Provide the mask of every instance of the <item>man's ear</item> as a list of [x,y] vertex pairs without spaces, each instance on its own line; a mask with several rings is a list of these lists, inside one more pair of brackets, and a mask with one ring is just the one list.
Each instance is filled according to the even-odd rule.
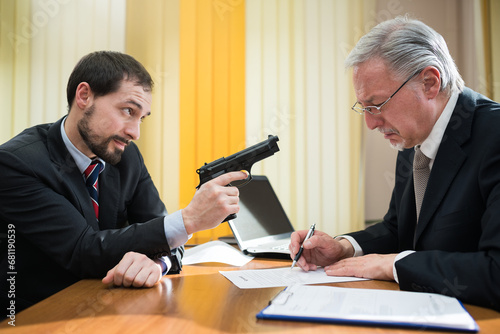
[[91,104],[91,101],[93,97],[93,93],[88,83],[84,82],[81,82],[77,87],[75,97],[75,103],[79,109],[83,110],[84,109]]
[[438,69],[432,66],[428,66],[422,71],[421,76],[423,79],[424,95],[429,99],[434,99],[438,95],[440,91],[441,81],[440,73]]

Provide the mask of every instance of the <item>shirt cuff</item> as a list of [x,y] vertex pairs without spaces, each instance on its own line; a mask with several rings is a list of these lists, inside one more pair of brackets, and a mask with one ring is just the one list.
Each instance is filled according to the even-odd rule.
[[415,252],[416,251],[410,250],[406,250],[408,251],[404,251],[398,254],[395,259],[393,265],[393,275],[395,280],[399,285],[399,281],[396,269],[396,262],[405,257]]
[[171,250],[172,249],[177,248],[183,245],[188,241],[191,236],[187,234],[184,224],[181,212],[180,210],[164,217],[164,229],[166,238]]
[[164,256],[166,257],[163,257],[156,259],[157,263],[159,263],[162,269],[162,276],[166,275],[172,267],[172,264],[170,259],[168,256]]
[[354,249],[354,253],[353,257],[363,256],[364,255],[363,251],[361,247],[354,238],[348,235],[339,235],[341,236],[337,236],[333,239],[345,239],[349,241],[353,247]]

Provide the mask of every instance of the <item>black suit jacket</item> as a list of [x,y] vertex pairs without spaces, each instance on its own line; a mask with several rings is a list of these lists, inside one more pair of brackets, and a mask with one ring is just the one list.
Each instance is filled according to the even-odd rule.
[[423,201],[419,221],[416,225],[416,214],[412,167],[414,149],[401,151],[397,156],[395,185],[389,209],[382,222],[362,231],[351,234],[359,243],[365,253],[393,253],[408,250],[417,251],[395,263],[401,289],[408,290],[434,292],[453,296],[463,301],[500,310],[500,105],[475,92],[466,88],[459,98],[448,125],[434,162]]
[[137,146],[132,143],[125,151],[120,162],[116,165],[107,164],[99,178],[100,200],[100,223],[96,220],[92,205],[81,174],[63,142],[60,130],[62,119],[55,123],[36,126],[26,130],[0,147],[0,220],[2,231],[15,241],[15,264],[10,268],[7,246],[3,241],[0,274],[3,301],[12,287],[4,287],[10,272],[15,272],[15,296],[17,311],[58,291],[83,278],[101,278],[118,263],[126,252],[133,251],[145,254],[150,257],[172,256],[175,271],[181,266],[172,255],[164,231],[164,217],[167,212],[151,179]]

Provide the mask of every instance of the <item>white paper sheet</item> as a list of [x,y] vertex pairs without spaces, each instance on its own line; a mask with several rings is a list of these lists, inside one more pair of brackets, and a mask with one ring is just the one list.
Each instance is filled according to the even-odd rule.
[[230,245],[221,241],[212,241],[202,244],[186,250],[182,261],[183,265],[211,262],[216,262],[223,263],[235,266],[242,266],[251,261],[253,257],[245,255],[242,252]]
[[297,284],[308,284],[331,283],[365,280],[364,278],[327,276],[323,268],[319,268],[315,271],[304,272],[301,268],[296,267],[291,270],[289,266],[284,268],[261,269],[253,270],[225,271],[220,271],[220,273],[241,289],[276,287],[282,287]]

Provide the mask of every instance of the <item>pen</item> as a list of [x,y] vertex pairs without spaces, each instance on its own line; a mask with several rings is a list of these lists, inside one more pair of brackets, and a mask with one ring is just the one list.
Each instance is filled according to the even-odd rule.
[[315,224],[312,224],[310,228],[299,250],[294,259],[292,264],[291,269],[293,269],[296,263],[299,259],[303,251],[303,243],[307,240],[313,235],[315,228]]

